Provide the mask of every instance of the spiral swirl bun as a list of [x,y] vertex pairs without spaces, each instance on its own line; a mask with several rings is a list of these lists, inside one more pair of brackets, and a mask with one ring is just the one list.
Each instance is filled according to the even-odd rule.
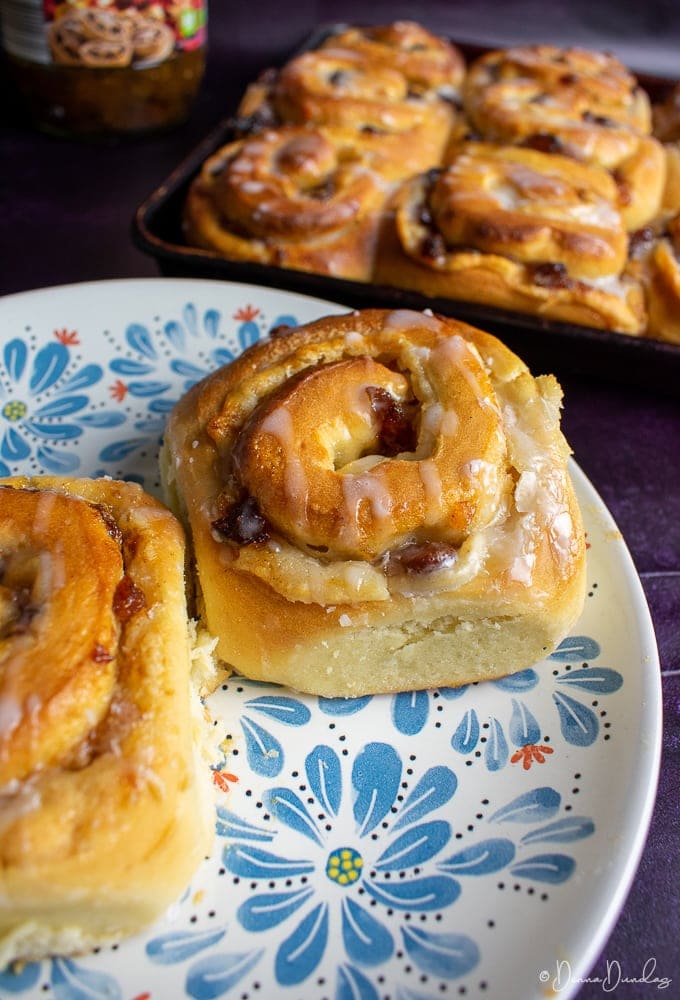
[[[202,610],[221,657],[245,674],[328,695],[401,690],[506,673],[537,657],[574,616],[582,598],[583,543],[579,515],[565,468],[568,449],[559,431],[559,389],[552,378],[534,380],[520,360],[491,336],[450,319],[409,311],[367,310],[323,319],[264,340],[193,388],[175,407],[167,427],[161,467],[168,498],[190,529]],[[470,664],[470,640],[480,653]]]
[[107,480],[70,480],[45,477],[0,479],[0,855],[0,963],[77,952],[139,930],[178,897],[210,844],[213,823],[207,762],[202,766],[196,753],[197,717],[191,703],[189,638],[183,575],[184,541],[180,527],[168,511],[135,485]]
[[[115,681],[118,626],[114,611],[115,592],[123,579],[123,561],[117,531],[101,509],[64,494],[0,488],[0,504],[3,510],[0,546],[3,560],[2,623],[3,699],[16,706],[15,723],[0,733],[0,785],[26,778],[29,774],[63,760],[102,718],[109,705]],[[58,656],[54,653],[55,636],[59,636],[64,622],[81,621],[81,627],[68,631],[60,641]],[[50,670],[41,670],[40,694],[36,692],[35,678],[39,665],[49,661]],[[80,581],[81,586],[60,586],[62,580]],[[82,569],[89,565],[94,551],[98,558],[85,575]],[[58,546],[59,556],[43,558]],[[20,707],[32,705],[34,710],[20,711]]]
[[663,190],[664,167],[662,147],[651,135],[651,105],[647,95],[620,61],[605,53],[546,45],[538,45],[493,51],[482,56],[470,66],[465,80],[464,99],[466,113],[481,138],[496,142],[532,145],[545,151],[561,153],[612,170],[620,186],[619,207],[629,230],[647,223],[658,211]]
[[358,53],[375,65],[392,66],[405,76],[412,91],[430,93],[434,91],[453,97],[459,93],[465,72],[465,62],[459,49],[440,36],[435,35],[416,22],[401,20],[389,24],[374,26],[352,26],[331,35],[324,43],[324,48],[351,50]]
[[388,193],[384,182],[352,133],[339,129],[311,129],[289,126],[266,131],[223,147],[206,161],[198,178],[192,184],[185,207],[184,226],[190,244],[218,251],[229,258],[267,263],[368,281],[372,264],[378,213]]
[[406,73],[393,62],[372,60],[359,52],[342,48],[322,48],[304,53],[288,62],[280,71],[271,89],[271,107],[278,120],[297,124],[330,125],[351,128],[361,135],[372,137],[375,146],[380,138],[393,175],[405,175],[440,162],[459,120],[459,113],[448,98],[435,89],[425,91],[412,85]]
[[378,249],[375,278],[432,295],[478,302],[601,328],[640,333],[646,320],[640,284],[624,275],[629,239],[615,201],[616,184],[606,170],[559,155],[520,147],[478,143],[462,144],[447,168],[421,175],[404,184],[393,201],[393,216],[385,221]]
[[[323,548],[328,557],[371,560],[408,539],[414,541],[423,534],[459,545],[471,531],[490,521],[504,486],[498,470],[503,450],[490,383],[479,356],[463,337],[445,338],[425,325],[412,329],[407,350],[398,329],[360,332],[368,355],[341,358],[310,369],[302,358],[286,360],[286,381],[248,418],[233,453],[238,480],[257,499],[261,512],[277,530],[302,548]],[[386,415],[399,425],[407,449],[383,457]],[[410,379],[401,371],[412,371],[418,354],[417,378],[421,401],[414,395]],[[410,425],[409,409],[422,406],[418,435]],[[472,471],[479,461],[487,471],[480,481]],[[305,365],[293,379],[290,372],[297,363]],[[459,420],[465,422],[465,435],[456,432]]]

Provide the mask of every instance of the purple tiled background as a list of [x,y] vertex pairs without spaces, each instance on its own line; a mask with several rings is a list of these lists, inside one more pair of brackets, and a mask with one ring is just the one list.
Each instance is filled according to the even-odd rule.
[[[135,208],[224,116],[233,110],[245,83],[263,66],[281,61],[315,26],[343,20],[380,22],[408,16],[460,40],[505,44],[525,40],[591,45],[614,51],[639,71],[680,78],[680,5],[677,0],[661,0],[635,5],[595,0],[471,3],[425,0],[421,3],[279,3],[252,0],[247,4],[211,3],[209,69],[196,109],[188,124],[166,135],[129,142],[87,144],[44,137],[24,121],[10,84],[3,79],[0,144],[0,294],[92,279],[158,276],[156,263],[133,246],[129,230]],[[665,995],[680,996],[680,809],[680,394],[661,393],[606,381],[568,375],[562,378],[565,394],[564,427],[578,462],[614,515],[641,576],[657,634],[662,667],[665,716],[662,765],[656,805],[645,850],[623,911],[590,976],[607,979],[607,962],[619,962],[624,976],[635,981],[656,961],[656,975],[674,980]],[[653,982],[620,982],[612,993],[619,1000],[653,997],[659,990]],[[606,996],[607,983],[583,984],[578,1000]]]

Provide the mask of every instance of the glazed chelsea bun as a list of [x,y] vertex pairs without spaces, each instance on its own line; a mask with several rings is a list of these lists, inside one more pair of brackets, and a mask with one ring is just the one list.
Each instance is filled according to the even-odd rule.
[[585,548],[581,516],[566,466],[570,450],[560,430],[561,388],[552,376],[533,377],[524,363],[494,337],[455,320],[423,312],[369,309],[321,319],[270,335],[190,389],[171,412],[159,463],[167,500],[186,526],[194,563],[198,612],[217,642],[218,657],[241,674],[331,698],[466,684],[518,672],[548,654],[576,622],[584,600]]

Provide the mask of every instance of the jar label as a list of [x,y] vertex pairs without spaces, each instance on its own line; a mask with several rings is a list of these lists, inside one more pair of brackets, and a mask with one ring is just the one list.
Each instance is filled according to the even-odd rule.
[[3,44],[9,54],[30,62],[63,66],[97,68],[128,67],[142,69],[163,62],[178,49],[188,51],[205,44],[207,15],[207,0],[9,0],[1,5]]

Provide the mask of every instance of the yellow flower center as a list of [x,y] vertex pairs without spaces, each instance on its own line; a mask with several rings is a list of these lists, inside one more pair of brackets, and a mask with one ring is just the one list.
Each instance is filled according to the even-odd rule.
[[11,400],[4,405],[2,412],[3,416],[10,422],[16,422],[22,419],[27,414],[27,407],[25,403],[17,400]]
[[326,874],[333,881],[342,886],[348,886],[357,881],[360,877],[363,866],[363,860],[359,852],[352,848],[345,847],[335,851],[329,855],[326,866]]

